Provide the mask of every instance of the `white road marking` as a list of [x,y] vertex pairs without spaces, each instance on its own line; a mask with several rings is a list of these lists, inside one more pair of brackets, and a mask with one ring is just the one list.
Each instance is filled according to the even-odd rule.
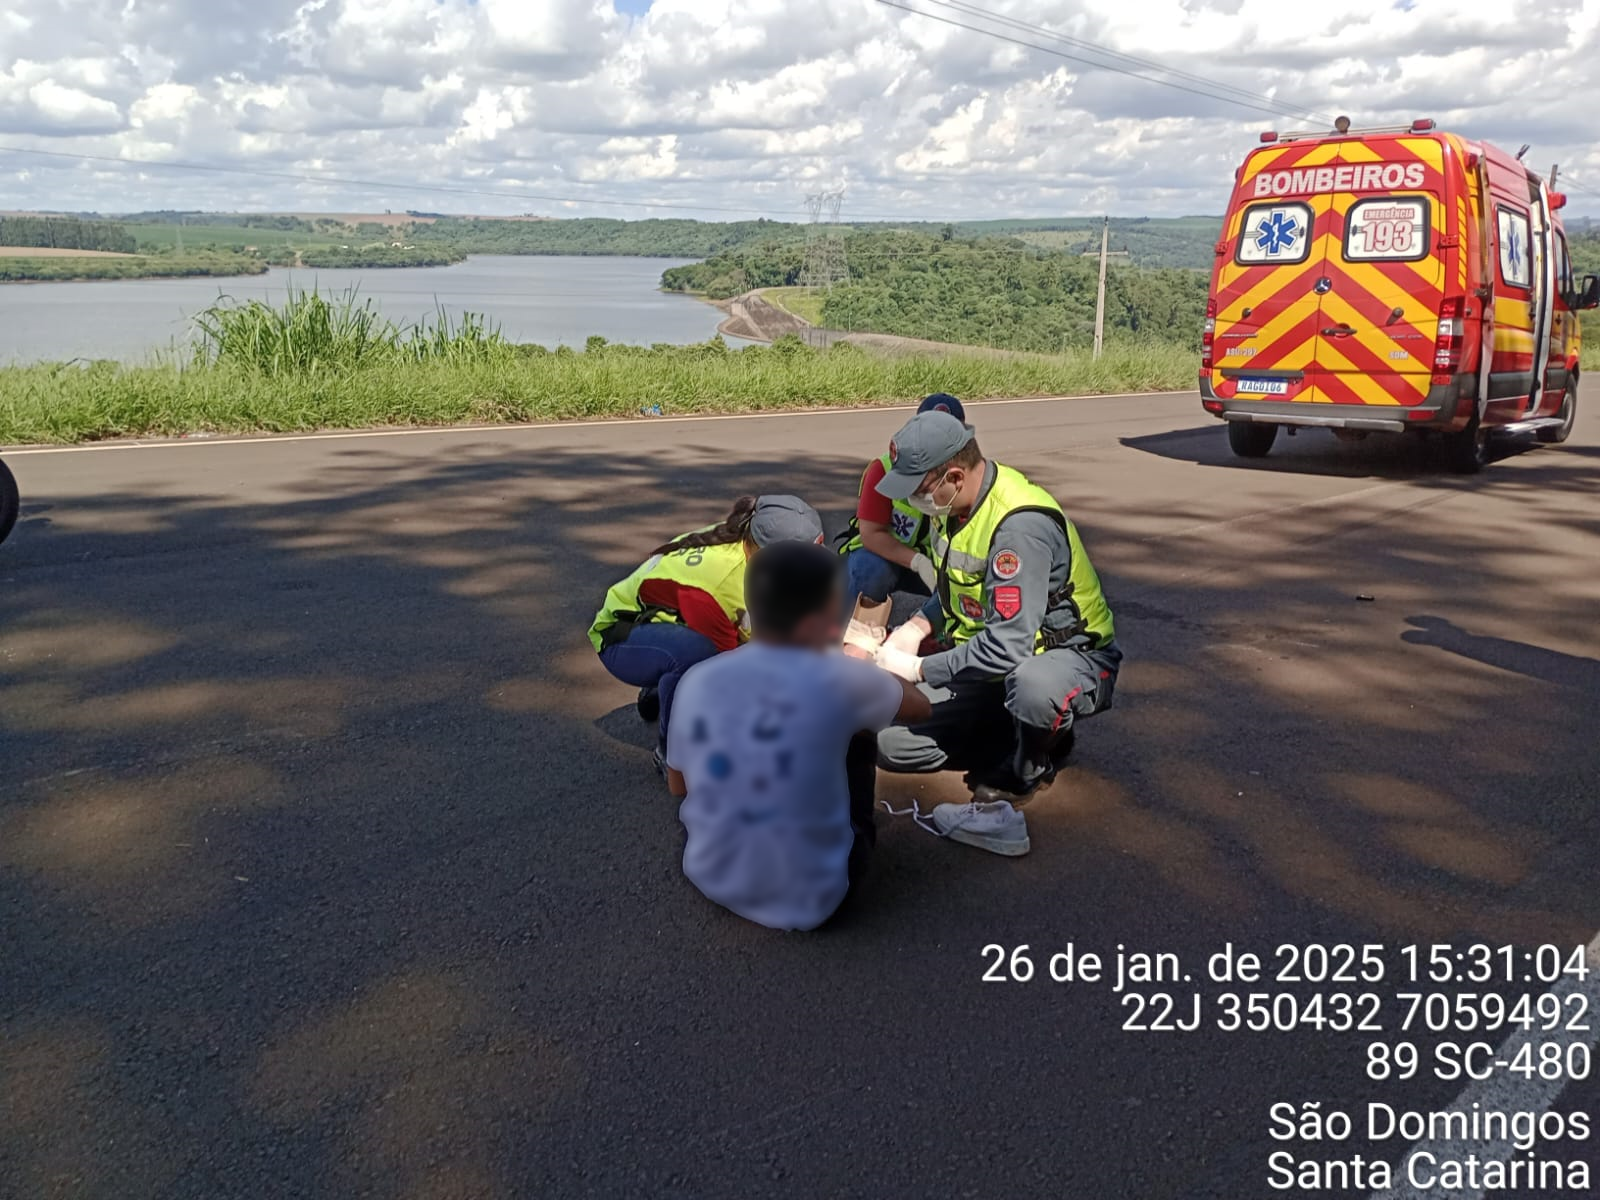
[[[463,426],[434,426],[237,437],[226,436],[154,440],[131,439],[61,446],[36,446],[2,450],[6,458],[34,455],[274,444],[314,441],[498,433],[546,429],[566,430],[646,424],[655,426],[684,423],[817,417],[913,411],[917,405],[909,404],[727,414],[705,414],[670,417],[621,417],[602,420],[491,424]],[[1181,397],[1198,393],[1179,390],[1133,393],[1042,396],[971,401],[967,408],[1044,403],[1073,400]]]
[[[1507,1162],[1518,1152],[1511,1142],[1499,1140],[1421,1140],[1406,1151],[1397,1173],[1401,1182],[1391,1189],[1373,1192],[1370,1200],[1481,1200],[1483,1189],[1418,1188],[1406,1181],[1405,1164],[1420,1151],[1433,1155],[1436,1164],[1475,1155],[1481,1163],[1491,1161]],[[1490,1079],[1472,1082],[1447,1111],[1469,1113],[1473,1111],[1511,1113],[1520,1112],[1545,1113],[1559,1097],[1567,1082],[1564,1077],[1552,1080],[1508,1074],[1496,1070]],[[1537,1043],[1586,1044],[1592,1052],[1600,1041],[1600,932],[1585,948],[1591,975],[1581,982],[1568,976],[1548,991],[1564,998],[1576,994],[1587,996],[1589,1032],[1518,1030],[1500,1046],[1494,1058],[1508,1063],[1526,1045]],[[1553,1143],[1546,1157],[1573,1158],[1561,1149],[1574,1143]]]

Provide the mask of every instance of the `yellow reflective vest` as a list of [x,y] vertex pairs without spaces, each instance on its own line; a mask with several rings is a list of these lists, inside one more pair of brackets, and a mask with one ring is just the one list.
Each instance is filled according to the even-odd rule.
[[741,642],[749,637],[749,624],[744,605],[745,553],[742,542],[685,548],[652,557],[609,590],[588,634],[596,652],[605,647],[606,633],[620,624],[647,623],[683,623],[675,610],[641,602],[640,591],[650,580],[670,580],[708,593],[719,604]]
[[996,478],[980,504],[954,536],[948,536],[948,520],[934,522],[929,554],[939,572],[939,594],[946,621],[946,637],[955,644],[966,642],[984,628],[988,604],[985,589],[995,532],[1006,517],[1021,511],[1044,512],[1061,525],[1067,537],[1071,559],[1067,584],[1050,594],[1044,621],[1035,643],[1035,653],[1070,643],[1095,648],[1114,639],[1114,622],[1099,579],[1074,526],[1053,497],[1012,468],[995,463]]
[[[909,547],[919,550],[923,548],[929,529],[929,518],[906,501],[897,500],[892,502],[893,511],[891,517],[890,530],[896,539]],[[862,547],[858,515],[853,513],[850,519],[846,539],[840,546],[840,554],[848,554]],[[886,453],[878,458],[886,474],[892,469],[892,460]],[[865,486],[866,473],[865,469],[858,483],[858,503]]]

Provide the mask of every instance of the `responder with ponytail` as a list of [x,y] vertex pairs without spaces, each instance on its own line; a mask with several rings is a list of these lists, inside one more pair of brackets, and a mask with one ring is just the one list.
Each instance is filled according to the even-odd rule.
[[759,548],[781,541],[822,542],[823,528],[817,512],[796,496],[741,496],[723,522],[681,535],[661,545],[638,569],[610,589],[588,633],[604,667],[621,682],[640,688],[639,711],[644,720],[659,720],[658,767],[665,744],[673,693],[679,680],[690,667],[720,651],[733,649],[750,637],[743,593],[746,561]]

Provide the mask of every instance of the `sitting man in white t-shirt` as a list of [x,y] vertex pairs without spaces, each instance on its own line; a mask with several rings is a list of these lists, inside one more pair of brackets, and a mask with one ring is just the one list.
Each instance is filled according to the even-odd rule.
[[686,875],[707,897],[759,924],[786,930],[813,929],[832,916],[860,875],[875,840],[873,817],[878,731],[890,725],[928,719],[932,707],[921,691],[870,663],[841,652],[839,557],[823,546],[785,541],[758,550],[746,568],[745,597],[753,641],[700,663],[686,672],[676,691],[666,754],[669,789],[683,800],[679,815],[688,835],[683,864]]

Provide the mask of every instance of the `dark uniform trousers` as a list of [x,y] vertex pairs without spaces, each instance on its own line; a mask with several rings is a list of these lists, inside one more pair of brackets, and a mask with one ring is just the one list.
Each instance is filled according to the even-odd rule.
[[1110,708],[1122,653],[1114,642],[1094,650],[1064,648],[1045,652],[1023,661],[1002,679],[953,682],[947,686],[918,685],[934,705],[930,720],[913,726],[892,725],[878,735],[879,766],[891,772],[930,772],[948,769],[982,771],[1003,763],[1016,753],[1017,733],[1014,722],[1039,730],[1057,732],[1070,730],[1075,722]]

